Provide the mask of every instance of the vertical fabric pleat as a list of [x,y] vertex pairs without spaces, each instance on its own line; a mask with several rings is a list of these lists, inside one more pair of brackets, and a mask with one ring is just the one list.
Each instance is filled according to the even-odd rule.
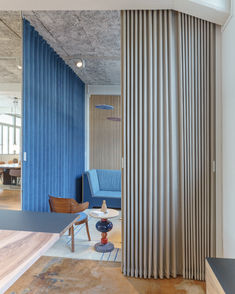
[[23,161],[23,171],[22,186],[23,190],[22,203],[24,210],[41,211],[49,211],[48,198],[48,194],[79,199],[82,195],[81,178],[84,171],[85,147],[85,138],[84,134],[85,128],[85,88],[84,84],[34,29],[28,21],[24,20],[23,30],[23,146],[23,150],[27,155],[27,161]]
[[187,278],[204,279],[204,267],[205,257],[214,255],[215,246],[214,213],[215,207],[214,174],[211,168],[214,157],[214,110],[215,34],[215,26],[199,19],[171,11],[158,10],[160,11],[133,10],[121,12],[122,36],[122,86],[123,108],[123,145],[122,149],[123,159],[122,187],[123,229],[123,262],[122,267],[124,275],[147,278],[175,277],[180,274]]
[[179,207],[177,200],[179,196],[177,166],[178,168],[178,145],[177,110],[178,106],[177,97],[176,65],[174,36],[177,26],[175,15],[171,12],[163,11],[124,11],[122,15],[122,66],[123,81],[122,85],[123,97],[123,156],[124,160],[123,179],[123,206],[124,222],[123,233],[124,237],[123,250],[123,270],[125,275],[148,278],[153,277],[176,276],[177,243],[176,239],[180,228],[177,224],[177,218]]
[[215,256],[215,174],[213,170],[213,163],[215,160],[215,25],[191,16],[178,13],[178,22],[179,74],[179,90],[180,112],[181,152],[180,161],[181,165],[180,169],[182,202],[183,264],[183,274],[184,278],[203,280],[205,279],[205,258],[211,256]]

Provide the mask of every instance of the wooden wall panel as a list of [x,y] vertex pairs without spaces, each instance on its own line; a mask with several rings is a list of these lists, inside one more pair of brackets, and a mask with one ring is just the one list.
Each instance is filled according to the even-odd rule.
[[[121,97],[112,95],[113,96],[103,95],[91,95],[89,103],[89,128],[90,132],[89,139],[89,150],[90,154],[89,161],[89,169],[121,169],[121,121],[112,121],[107,119],[107,117],[117,117],[121,118]],[[100,104],[105,104],[114,106],[114,110],[107,110],[99,109],[94,106]]]

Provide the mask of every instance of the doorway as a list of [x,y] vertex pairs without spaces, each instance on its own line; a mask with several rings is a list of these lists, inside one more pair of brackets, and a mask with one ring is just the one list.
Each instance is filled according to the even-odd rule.
[[1,11],[0,14],[0,209],[6,209],[21,210],[21,104],[22,96],[21,92],[22,84],[22,20],[21,13],[9,11],[10,12]]
[[[89,209],[100,209],[106,193],[110,192],[116,202],[118,197],[119,206],[110,206],[107,199],[107,208],[121,209],[121,134],[115,140],[112,133],[121,130],[120,111],[116,115],[115,111],[119,109],[115,103],[120,100],[121,89],[120,84],[121,61],[120,54],[120,11],[25,11],[23,13],[25,30],[24,35],[25,44],[24,51],[30,62],[24,62],[24,137],[23,153],[27,152],[27,161],[24,161],[24,184],[23,209],[39,211],[49,211],[48,194],[58,197],[73,198],[79,202],[89,202]],[[75,252],[68,257],[94,259],[106,257],[110,260],[121,260],[121,251],[119,247],[110,254],[102,254],[94,252],[94,245],[101,240],[101,234],[96,229],[95,225],[97,220],[90,217],[90,210],[84,211],[89,217],[89,224],[92,242],[88,241],[84,225],[75,229]],[[90,133],[89,128],[89,102],[91,95],[105,95],[112,97],[113,101],[97,101],[92,109],[101,115],[94,123],[96,130],[96,136],[100,136],[99,130],[105,132],[107,136],[102,138],[109,153],[99,144],[101,152],[97,152],[97,145],[95,151],[98,157],[103,156],[99,161],[110,163],[110,159],[114,159],[112,154],[116,154],[116,161],[118,165],[100,165],[89,164],[89,150],[92,146],[87,139]],[[103,177],[106,185],[107,174],[111,174],[119,189],[118,191],[111,189],[107,190],[101,189],[103,194],[97,197],[99,201],[98,205],[92,205],[90,200],[85,199],[81,187],[81,178],[91,169],[107,170]],[[64,236],[48,253],[50,255],[67,256],[70,243],[68,236]],[[113,111],[98,108],[106,105],[113,107]],[[48,56],[56,57],[53,63],[47,60]],[[66,80],[67,69],[71,75]],[[30,92],[32,84],[41,86],[33,88]],[[119,216],[120,226],[119,233],[121,237],[121,221]],[[111,232],[108,237],[114,243]],[[28,32],[33,32],[34,39]],[[72,79],[74,87],[69,83]],[[63,90],[65,83],[68,87]],[[30,116],[31,111],[34,115]],[[108,180],[109,184],[113,182]],[[32,202],[32,193],[34,197]]]

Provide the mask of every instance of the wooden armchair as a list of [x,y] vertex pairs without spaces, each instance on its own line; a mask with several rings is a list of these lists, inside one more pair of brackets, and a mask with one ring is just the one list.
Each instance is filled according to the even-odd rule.
[[[88,237],[88,240],[91,241],[88,224],[88,218],[87,214],[83,212],[83,211],[89,207],[89,202],[82,203],[80,204],[75,200],[71,198],[64,198],[54,197],[50,195],[49,196],[49,204],[51,212],[62,213],[76,213],[80,215],[80,216],[79,220],[74,224],[76,225],[80,225],[85,223]],[[69,231],[70,236],[71,235],[72,242],[71,246],[72,248],[72,252],[74,252],[74,232],[73,225]]]

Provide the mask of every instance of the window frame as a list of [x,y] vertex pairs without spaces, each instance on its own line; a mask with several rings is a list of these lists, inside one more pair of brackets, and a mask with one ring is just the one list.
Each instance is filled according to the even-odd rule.
[[[9,146],[10,138],[9,134],[10,132],[10,128],[13,128],[13,133],[14,135],[14,130],[16,134],[16,129],[19,129],[19,143],[21,147],[21,127],[12,125],[11,124],[1,123],[0,122],[1,133],[0,131],[1,136],[0,141],[0,155],[15,155],[13,154],[19,155],[20,153],[20,147],[19,149],[19,153],[15,152],[16,153],[12,152],[14,153],[9,153],[10,145]],[[3,153],[3,128],[5,125],[8,129],[7,131],[8,133],[8,144],[7,153]],[[14,142],[14,139],[13,140]]]

